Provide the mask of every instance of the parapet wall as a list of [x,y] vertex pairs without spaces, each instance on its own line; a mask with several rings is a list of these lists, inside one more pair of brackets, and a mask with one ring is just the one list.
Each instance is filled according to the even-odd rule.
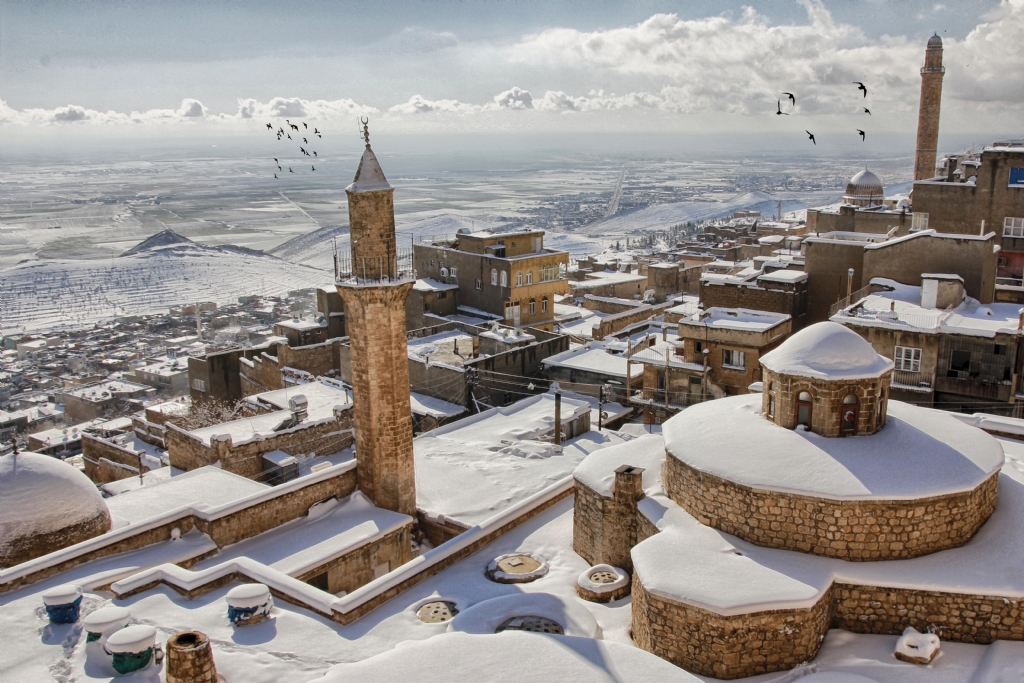
[[997,497],[998,472],[971,491],[914,500],[843,501],[761,490],[738,484],[696,469],[667,453],[665,473],[666,495],[701,522],[760,546],[792,550],[854,561],[906,559],[960,546],[966,543],[994,511]]

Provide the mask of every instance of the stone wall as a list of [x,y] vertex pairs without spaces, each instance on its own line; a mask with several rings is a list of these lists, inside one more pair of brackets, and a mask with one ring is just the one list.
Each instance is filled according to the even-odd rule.
[[631,548],[638,542],[638,515],[636,502],[644,496],[640,476],[641,469],[636,475],[617,472],[613,497],[607,497],[599,494],[577,480],[575,482],[573,544],[573,550],[592,565],[607,564],[627,570],[632,570]]
[[740,308],[787,314],[791,316],[794,331],[801,329],[805,323],[808,303],[807,281],[793,284],[764,281],[753,283],[723,283],[714,281],[700,280],[700,299],[705,310],[713,307]]
[[856,561],[867,561],[911,558],[962,545],[968,541],[995,510],[999,474],[994,474],[972,491],[914,500],[843,501],[760,490],[738,484],[691,467],[668,453],[665,467],[665,486],[668,496],[703,524],[711,526],[760,546],[792,550]]
[[823,600],[809,609],[768,611],[732,616],[724,616],[696,607],[650,594],[643,585],[640,576],[634,573],[632,596],[632,634],[635,643],[641,648],[694,673],[721,679],[732,679],[789,669],[813,658],[817,653],[830,622],[829,600]]
[[602,340],[606,337],[619,331],[628,326],[654,317],[663,311],[674,306],[674,302],[664,302],[666,303],[652,305],[604,318],[598,323],[593,326],[592,338],[596,340]]
[[[830,381],[778,374],[765,367],[763,373],[762,414],[779,426],[791,430],[797,426],[798,412],[798,398],[801,392],[809,392],[812,398],[809,430],[822,436],[833,437],[841,436],[841,421],[845,398],[852,394],[858,398],[855,435],[866,435],[873,434],[884,425],[887,414],[886,406],[892,371],[887,372],[878,378]],[[770,406],[774,398],[774,407]]]
[[[259,503],[210,519],[204,519],[188,513],[169,519],[154,527],[146,527],[124,537],[112,536],[109,541],[19,577],[0,583],[0,594],[30,584],[93,560],[127,552],[172,539],[172,529],[178,529],[183,536],[194,528],[207,534],[221,548],[264,532],[305,515],[313,504],[334,497],[341,498],[351,495],[356,489],[356,472],[350,469],[295,489],[287,489]],[[71,545],[63,535],[46,552],[53,552]],[[109,529],[109,517],[105,526],[94,535],[98,535]],[[82,537],[70,542],[77,543],[89,537]],[[203,558],[192,558],[193,563]]]
[[347,409],[336,413],[337,419],[303,425],[275,433],[257,437],[235,446],[230,435],[212,438],[210,443],[205,443],[175,425],[168,425],[165,437],[171,465],[183,470],[190,470],[213,464],[219,460],[223,469],[256,480],[263,480],[262,454],[275,450],[281,450],[290,454],[332,454],[343,450],[352,444],[352,411]]
[[373,580],[375,576],[375,568],[385,564],[388,572],[411,560],[411,537],[412,521],[404,526],[387,534],[381,538],[359,547],[350,552],[329,561],[298,576],[300,580],[308,581],[327,573],[327,592],[338,593],[342,591],[351,592]]
[[103,484],[139,475],[140,459],[137,453],[120,447],[110,442],[88,434],[82,434],[82,442],[84,466],[84,472],[94,483]]
[[264,392],[283,388],[281,366],[277,357],[264,352],[250,359],[241,359],[239,364],[241,395],[245,397]]

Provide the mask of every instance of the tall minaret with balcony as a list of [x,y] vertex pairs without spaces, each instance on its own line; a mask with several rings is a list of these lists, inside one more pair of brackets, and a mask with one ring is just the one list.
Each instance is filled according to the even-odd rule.
[[410,267],[407,272],[400,271],[395,230],[393,192],[370,146],[368,130],[364,121],[365,148],[353,182],[346,188],[350,224],[351,262],[339,261],[337,289],[345,304],[346,327],[350,334],[354,421],[358,486],[379,507],[415,516],[416,504],[405,314],[405,304],[415,280]]
[[942,84],[945,69],[942,63],[943,47],[941,38],[936,34],[928,40],[925,56],[925,63],[921,70],[922,79],[919,110],[914,176],[914,180],[928,179],[935,176]]

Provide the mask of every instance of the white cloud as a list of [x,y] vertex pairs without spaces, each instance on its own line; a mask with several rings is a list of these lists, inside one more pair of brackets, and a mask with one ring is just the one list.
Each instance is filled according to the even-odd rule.
[[182,104],[178,111],[178,114],[183,117],[190,118],[196,118],[206,116],[206,108],[197,100],[189,98],[183,100]]
[[438,100],[429,100],[418,94],[409,98],[407,102],[395,105],[388,109],[388,113],[409,115],[424,114],[439,112],[466,114],[471,114],[482,110],[481,106],[464,103],[457,100],[444,99]]
[[517,86],[496,95],[493,99],[494,104],[499,108],[520,110],[533,108],[533,98],[529,91],[527,91]]
[[60,107],[54,110],[52,120],[58,122],[64,122],[83,121],[88,118],[88,112],[82,107],[70,105],[65,107]]

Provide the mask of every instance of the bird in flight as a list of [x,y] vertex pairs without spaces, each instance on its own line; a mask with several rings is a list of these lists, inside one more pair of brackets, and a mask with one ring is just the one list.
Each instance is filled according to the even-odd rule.
[[300,145],[300,152],[304,154],[306,154],[306,150],[302,147]]
[[782,93],[788,96],[790,100],[792,105],[795,106],[795,97],[792,93],[786,92]]
[[290,173],[294,173],[294,172],[291,167],[289,167],[289,171]]
[[314,171],[316,170],[315,167],[315,166],[311,166],[313,172]]
[[291,129],[298,131],[299,130],[298,125],[292,124],[290,124]]
[[865,131],[858,129],[856,129],[857,133],[861,136],[862,140],[862,142],[865,141],[865,135],[866,137]]
[[317,137],[322,138],[322,135],[318,133],[317,132]]
[[278,158],[274,158],[274,160],[276,163],[280,163],[279,162]]
[[282,170],[280,165],[278,165],[278,169],[281,170]]
[[307,138],[303,137],[303,139],[304,143],[308,144],[308,142]]
[[308,129],[308,125],[304,122],[302,124],[304,128],[304,129]]
[[808,135],[810,140],[816,145],[816,140],[814,135],[808,131],[804,130]]
[[266,126],[268,130],[272,130],[272,125],[271,123],[267,123]]
[[315,126],[314,130],[314,134],[320,134],[320,132]]
[[852,82],[857,85],[858,85],[858,90],[862,91],[864,97],[866,98],[867,93],[867,89],[865,85],[861,82]]
[[287,136],[290,141],[292,139],[289,133]]
[[788,115],[788,113],[782,112],[781,109],[781,100],[777,100],[777,110],[776,114],[779,115]]
[[865,114],[871,115],[871,110],[865,107],[864,106],[863,110]]
[[278,179],[278,177],[275,172],[274,177],[276,179]]
[[312,156],[317,157],[317,153],[314,149],[313,154],[314,155]]

